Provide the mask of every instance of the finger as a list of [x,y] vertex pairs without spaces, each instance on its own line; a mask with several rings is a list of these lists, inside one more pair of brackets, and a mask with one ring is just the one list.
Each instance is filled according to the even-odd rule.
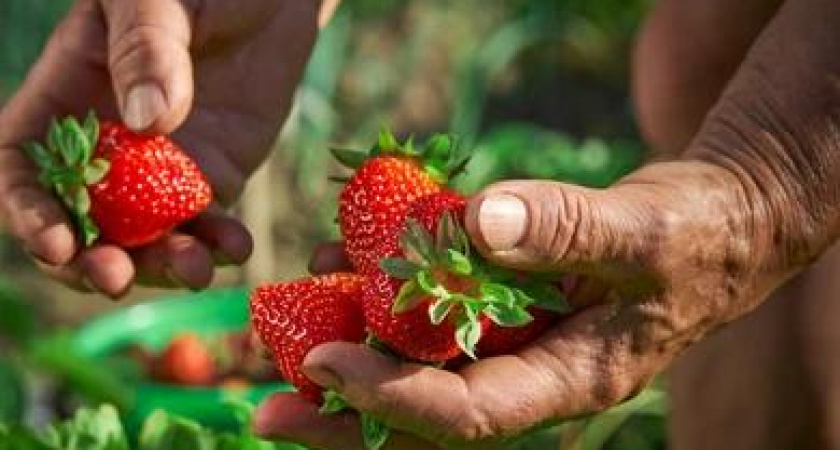
[[146,247],[137,250],[132,253],[132,257],[137,267],[139,281],[145,284],[166,287],[180,287],[196,290],[202,289],[208,286],[212,280],[214,272],[214,262],[210,250],[200,241],[194,237],[179,233],[173,233]]
[[64,210],[54,197],[39,184],[37,172],[17,149],[0,149],[0,209],[0,216],[11,234],[21,241],[26,250],[39,260],[48,265],[62,266],[69,264],[77,250],[77,242],[71,225]]
[[458,444],[466,442],[486,447],[505,439],[515,437],[530,428],[554,420],[578,416],[607,408],[638,392],[657,369],[645,355],[636,354],[639,343],[634,340],[634,329],[612,305],[603,305],[579,312],[516,355],[483,359],[465,367],[457,374],[432,368],[396,362],[359,345],[340,343],[327,344],[314,348],[304,361],[303,370],[313,381],[338,391],[356,408],[370,412],[392,426],[435,442]]
[[135,273],[135,268],[128,254],[118,247],[106,245],[96,245],[82,251],[70,264],[62,266],[56,266],[39,263],[40,268],[49,275],[74,289],[86,292],[100,292],[113,299],[118,299],[126,295],[132,284]]
[[[269,398],[260,405],[255,414],[254,427],[256,434],[270,439],[292,441],[313,448],[328,450],[367,450],[361,435],[361,426],[357,415],[353,413],[344,413],[325,415],[319,413],[318,407],[308,402],[295,393],[280,393]],[[437,448],[429,443],[403,433],[393,431],[382,450],[426,450]]]
[[42,263],[49,266],[68,266],[79,248],[72,227],[63,209],[50,193],[37,182],[37,170],[22,150],[23,143],[43,138],[51,119],[70,114],[82,117],[91,107],[108,117],[115,113],[107,106],[110,99],[109,93],[103,93],[101,86],[108,81],[101,67],[104,60],[104,46],[100,45],[105,32],[101,25],[99,8],[93,1],[79,1],[72,4],[70,11],[50,38],[41,55],[28,74],[24,83],[0,111],[0,215],[6,227]]
[[217,265],[240,265],[246,262],[253,252],[253,238],[240,221],[228,215],[219,208],[214,207],[209,211],[181,227],[182,231],[195,237],[205,244],[212,254]]
[[402,363],[384,356],[373,350],[357,344],[335,342],[319,346],[312,350],[304,361],[302,369],[310,379],[323,386],[336,390],[356,409],[368,412],[393,428],[404,430],[432,442],[444,443],[453,439],[460,439],[477,431],[472,424],[481,422],[480,413],[471,407],[476,399],[472,397],[464,380],[458,374],[421,365]]
[[498,264],[525,270],[586,270],[596,267],[601,271],[612,267],[617,273],[621,269],[612,265],[633,262],[644,244],[651,244],[646,240],[650,226],[647,217],[632,199],[619,198],[608,191],[598,191],[554,182],[538,181],[510,181],[496,184],[483,191],[470,200],[466,214],[466,227],[477,248],[489,259]]
[[108,63],[111,73],[112,82],[123,121],[135,131],[151,131],[161,133],[170,133],[184,121],[191,107],[193,96],[193,73],[189,50],[192,35],[189,11],[180,0],[100,0],[108,28]]
[[331,243],[323,244],[316,247],[309,262],[309,271],[313,274],[321,274],[335,272],[348,271],[352,270],[352,266],[344,250],[343,242],[333,242]]
[[580,277],[577,281],[571,293],[567,296],[571,305],[576,308],[582,308],[605,302],[610,291],[610,287],[606,284],[598,280],[591,277]]

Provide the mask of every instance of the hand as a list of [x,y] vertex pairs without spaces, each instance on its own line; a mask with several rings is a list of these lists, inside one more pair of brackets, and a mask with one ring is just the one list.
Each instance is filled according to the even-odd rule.
[[[605,409],[635,394],[689,344],[756,307],[774,288],[815,259],[840,237],[840,159],[837,155],[840,102],[836,82],[840,69],[840,31],[832,19],[840,13],[840,4],[831,0],[786,1],[757,42],[691,144],[678,161],[650,164],[602,192],[550,182],[515,181],[497,184],[476,195],[467,206],[466,225],[472,241],[488,259],[498,264],[523,270],[581,274],[608,288],[593,299],[589,282],[579,284],[570,295],[578,311],[518,354],[481,360],[454,372],[394,361],[356,344],[328,343],[311,350],[302,368],[311,379],[342,394],[351,406],[375,416],[395,430],[388,449],[496,448],[530,428]],[[356,415],[323,416],[294,394],[281,394],[266,401],[257,412],[257,432],[326,449],[363,449]],[[315,255],[318,264],[338,262],[334,248]]]
[[[212,280],[214,264],[243,263],[252,251],[251,237],[242,225],[223,210],[239,196],[246,180],[265,157],[288,112],[292,96],[313,45],[318,27],[318,1],[269,0],[200,2],[189,0],[77,0],[50,40],[24,84],[0,114],[0,215],[4,224],[48,273],[79,289],[101,291],[116,298],[125,292],[134,280],[156,285],[202,288]],[[103,118],[122,118],[127,125],[140,132],[170,133],[197,160],[212,184],[217,204],[207,213],[152,246],[131,252],[103,244],[81,250],[62,207],[38,184],[34,167],[20,149],[26,141],[42,138],[52,117],[73,114],[82,117],[93,107]]]
[[[607,190],[598,191],[549,182],[512,181],[494,185],[470,200],[466,220],[471,239],[482,253],[497,264],[528,271],[576,272],[598,281],[578,284],[571,296],[579,311],[533,345],[514,355],[481,360],[455,373],[417,365],[399,363],[356,344],[334,343],[317,347],[308,356],[303,369],[312,379],[343,394],[352,406],[371,413],[398,431],[390,448],[494,448],[534,426],[601,410],[634,395],[682,349],[716,327],[752,309],[784,276],[782,260],[753,231],[762,228],[743,196],[739,185],[726,170],[699,161],[650,165]],[[267,401],[258,412],[257,430],[270,436],[295,440],[320,449],[362,449],[355,415],[323,416],[293,394],[282,394]],[[337,247],[327,247],[314,254],[315,269],[339,270],[344,264]],[[593,299],[596,284],[610,286]]]

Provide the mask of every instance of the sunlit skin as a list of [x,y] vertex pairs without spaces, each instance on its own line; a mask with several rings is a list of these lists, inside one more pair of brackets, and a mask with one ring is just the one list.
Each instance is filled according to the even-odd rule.
[[[3,224],[32,255],[46,272],[80,290],[99,291],[115,298],[125,294],[134,282],[197,289],[209,285],[216,265],[243,263],[249,257],[253,243],[247,230],[223,209],[237,199],[246,180],[266,156],[288,112],[292,96],[317,35],[319,6],[316,1],[212,1],[144,0],[127,2],[112,0],[77,0],[50,40],[22,87],[0,112],[0,212]],[[217,202],[211,211],[151,246],[130,252],[105,244],[81,250],[60,205],[37,182],[33,166],[19,149],[23,142],[42,137],[52,116],[83,115],[92,107],[104,118],[123,118],[134,130],[152,133],[170,133],[197,161],[211,181]]]
[[[386,449],[493,449],[532,427],[608,408],[637,392],[689,345],[760,304],[770,292],[822,254],[840,234],[840,160],[837,156],[840,102],[836,81],[840,75],[840,4],[832,0],[792,0],[783,5],[751,47],[731,81],[705,119],[677,138],[660,136],[665,147],[676,147],[672,161],[649,164],[604,191],[542,181],[510,181],[490,186],[469,201],[465,227],[478,250],[489,260],[514,269],[581,274],[570,296],[579,311],[518,354],[479,361],[454,372],[396,362],[355,344],[331,343],[313,349],[302,368],[314,382],[340,392],[352,406],[375,415],[395,430]],[[49,116],[96,106],[113,116],[128,109],[133,123],[145,122],[150,109],[125,108],[128,88],[151,79],[163,86],[163,95],[163,112],[144,128],[170,132],[188,117],[176,134],[206,169],[223,204],[235,198],[245,178],[258,163],[286,112],[290,93],[309,52],[318,25],[315,1],[205,2],[201,14],[189,20],[190,3],[171,0],[103,1],[79,0],[22,89],[0,115],[0,208],[7,226],[55,275],[117,296],[134,278],[201,286],[210,278],[213,254],[236,263],[246,257],[251,244],[240,225],[216,212],[154,247],[129,255],[116,248],[100,247],[78,252],[60,210],[38,186],[17,145],[43,131]],[[356,414],[326,416],[294,393],[272,396],[257,412],[257,432],[330,450],[363,448]],[[165,40],[157,46],[134,47],[131,40],[116,39],[140,13],[159,18],[146,36]],[[321,272],[347,267],[339,246],[328,246],[313,254],[312,269]],[[738,29],[737,14],[723,15],[715,30]],[[194,70],[159,70],[169,64]],[[147,73],[157,68],[165,77],[157,79]],[[720,9],[739,2],[719,0]],[[102,27],[107,20],[112,37]]]
[[[570,296],[580,311],[517,355],[482,360],[454,372],[395,362],[355,344],[333,343],[316,348],[307,356],[303,370],[314,380],[343,394],[350,404],[383,420],[395,430],[387,449],[489,449],[503,447],[506,441],[535,426],[602,410],[633,395],[687,347],[715,329],[757,307],[771,291],[815,259],[837,240],[840,224],[840,160],[837,156],[840,96],[833,81],[840,73],[840,37],[830,18],[840,14],[840,6],[827,0],[788,1],[754,44],[726,90],[692,138],[680,134],[679,127],[669,136],[663,115],[646,122],[646,131],[674,156],[672,161],[646,165],[607,190],[599,191],[541,181],[512,181],[490,186],[470,201],[466,218],[467,230],[479,250],[491,261],[517,269],[579,273],[585,276]],[[257,430],[267,435],[328,449],[363,449],[358,420],[352,413],[327,418],[293,394],[278,394],[258,410]],[[325,246],[313,255],[312,270],[337,270],[347,264],[338,246]],[[740,27],[743,14],[720,14],[733,22],[719,21],[716,27]],[[660,112],[647,109],[648,119]],[[733,2],[716,2],[723,9]],[[767,2],[771,12],[778,3]],[[758,14],[769,20],[773,13]]]

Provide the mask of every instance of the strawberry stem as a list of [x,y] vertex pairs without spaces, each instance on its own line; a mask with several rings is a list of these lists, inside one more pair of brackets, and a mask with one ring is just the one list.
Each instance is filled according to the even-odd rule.
[[90,199],[87,187],[98,183],[105,177],[109,169],[108,161],[93,157],[99,134],[99,123],[92,110],[81,125],[72,115],[60,120],[53,119],[47,135],[46,145],[36,142],[27,143],[24,147],[29,156],[41,171],[39,179],[42,184],[54,191],[61,200],[73,219],[85,246],[90,246],[99,236],[98,228],[88,215],[90,208]]
[[331,152],[337,161],[346,167],[355,170],[362,166],[368,160],[383,155],[393,155],[417,160],[434,180],[440,184],[445,185],[453,178],[463,171],[470,158],[469,152],[462,151],[455,136],[450,134],[435,134],[422,146],[415,145],[413,137],[409,137],[406,142],[401,144],[391,131],[383,128],[379,133],[376,144],[370,149],[366,151],[331,148]]

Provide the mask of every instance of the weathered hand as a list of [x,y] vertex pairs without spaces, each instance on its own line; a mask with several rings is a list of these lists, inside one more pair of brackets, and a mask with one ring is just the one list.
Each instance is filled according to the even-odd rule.
[[[570,295],[580,310],[536,342],[514,355],[481,360],[455,372],[396,362],[356,344],[333,343],[317,347],[307,356],[303,370],[314,380],[343,394],[351,405],[382,420],[396,431],[389,449],[456,448],[494,449],[532,427],[604,409],[633,395],[689,344],[757,306],[773,289],[824,251],[840,234],[840,160],[836,151],[840,104],[836,83],[840,68],[836,50],[839,34],[830,17],[840,12],[840,6],[829,0],[788,1],[757,44],[696,138],[679,160],[649,165],[602,191],[540,181],[511,181],[491,186],[470,201],[466,219],[472,241],[489,260],[522,270],[579,273],[609,287],[593,300],[586,282]],[[256,427],[262,433],[328,449],[363,449],[356,415],[323,416],[292,393],[270,398],[258,411]],[[335,263],[335,248],[315,254],[319,265]],[[767,71],[773,61],[788,61],[783,69]]]
[[[20,90],[0,113],[0,211],[5,226],[33,254],[45,270],[75,287],[118,296],[127,290],[135,277],[142,282],[200,288],[211,282],[214,264],[242,263],[251,254],[251,237],[242,225],[223,210],[238,197],[246,180],[265,157],[289,109],[291,99],[317,34],[319,1],[265,0],[242,2],[227,0],[204,2],[189,0],[77,0],[54,34]],[[24,142],[42,137],[51,118],[71,114],[82,116],[92,107],[104,118],[120,118],[137,131],[170,133],[197,161],[212,182],[217,203],[212,210],[154,245],[129,253],[107,244],[81,250],[60,205],[38,184],[33,166],[19,149]]]

